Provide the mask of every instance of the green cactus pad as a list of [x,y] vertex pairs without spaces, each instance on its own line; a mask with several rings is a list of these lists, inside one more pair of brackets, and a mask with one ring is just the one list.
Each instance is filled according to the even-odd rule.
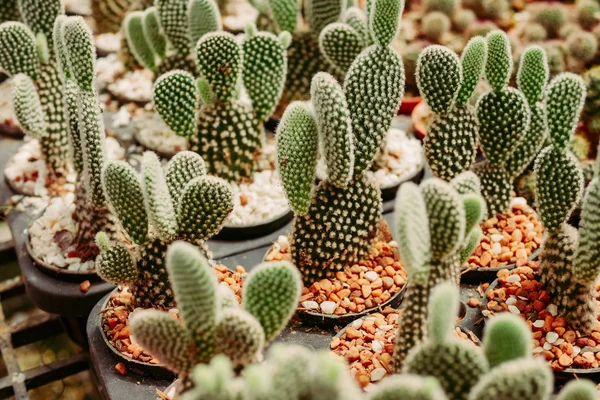
[[188,23],[190,34],[192,44],[196,44],[201,37],[206,33],[218,31],[222,30],[221,15],[217,3],[213,0],[190,0],[188,7]]
[[549,146],[542,150],[538,156],[535,164],[536,196],[540,216],[547,231],[554,231],[568,218],[581,197],[583,185],[583,175],[576,158],[570,153]]
[[[293,227],[291,252],[293,261],[300,271],[305,283],[310,284],[325,277],[329,276],[366,256],[375,236],[378,224],[381,219],[382,208],[380,198],[380,190],[365,177],[361,176],[350,181],[346,188],[338,188],[325,181],[321,182],[317,188],[307,214],[296,216]],[[339,204],[336,208],[330,209],[328,204]]]
[[477,227],[471,230],[466,239],[460,251],[460,263],[459,268],[463,266],[467,261],[479,244],[481,239],[483,235],[481,228]]
[[192,338],[195,343],[194,358],[199,362],[204,363],[210,361],[216,347],[216,331],[218,303],[217,290],[217,279],[213,268],[196,247],[184,242],[175,242],[169,248],[166,255],[166,266],[175,296],[176,301],[188,335]]
[[368,27],[368,23],[365,15],[359,7],[353,6],[354,7],[349,7],[343,17],[343,21],[357,32],[363,43],[367,47],[373,44],[373,41]]
[[562,389],[557,398],[557,400],[593,400],[597,399],[597,386],[593,382],[586,380],[578,379],[570,382]]
[[46,123],[44,114],[42,111],[42,106],[34,83],[29,76],[19,73],[12,78],[12,100],[15,114],[21,126],[26,133],[34,138],[39,139],[46,134]]
[[35,36],[27,26],[19,22],[5,22],[0,25],[0,68],[4,70],[10,75],[15,75],[21,73],[25,74],[35,81],[38,77],[40,72],[40,61],[38,55]]
[[194,345],[193,339],[177,319],[170,315],[156,310],[141,310],[134,313],[130,316],[129,324],[132,334],[136,337],[136,341],[151,354],[170,369],[177,372],[185,372],[193,366],[193,359],[190,352]]
[[462,75],[459,58],[453,51],[443,46],[433,45],[424,49],[420,54],[417,63],[416,79],[419,90],[424,100],[429,107],[435,114],[444,115],[450,112],[462,83]]
[[193,136],[195,131],[195,123],[196,105],[198,101],[198,95],[195,82],[194,77],[190,74],[181,70],[174,70],[159,77],[155,83],[153,89],[153,100],[156,110],[170,129],[180,136],[189,137]]
[[428,318],[428,337],[431,344],[436,345],[443,345],[447,340],[451,336],[459,310],[460,302],[460,296],[458,288],[450,282],[444,282],[434,287],[431,292],[428,305],[429,309]]
[[[199,41],[196,47],[196,60],[199,74],[207,80],[215,97],[225,103],[234,97],[236,86],[242,70],[242,50],[232,34],[225,32],[215,32],[204,35]],[[207,53],[212,56],[206,57]]]
[[546,142],[548,134],[546,120],[546,113],[543,104],[538,103],[531,105],[531,120],[529,128],[522,139],[517,143],[505,164],[505,169],[511,177],[515,178],[521,174],[529,166]]
[[352,176],[354,159],[354,153],[352,125],[351,117],[342,88],[332,76],[326,73],[318,73],[313,79],[311,87],[312,103],[314,108],[325,161],[327,168],[327,180],[332,184],[343,189],[347,185]]
[[180,235],[190,242],[199,244],[220,231],[227,218],[233,209],[233,194],[228,183],[221,179],[211,176],[202,176],[193,179],[187,183],[182,193],[177,210],[178,221],[180,230]]
[[189,0],[155,0],[155,5],[157,8],[160,19],[160,25],[170,44],[174,49],[181,53],[189,53],[191,46],[190,38],[188,30],[188,6]]
[[163,241],[159,239],[153,239],[137,248],[136,261],[136,267],[138,271],[138,277],[131,289],[134,298],[133,305],[136,307],[149,308],[170,309],[176,306],[173,293],[169,282],[164,260],[169,243]]
[[242,75],[244,86],[251,100],[255,116],[260,121],[265,121],[270,117],[281,97],[287,69],[286,49],[277,37],[267,32],[261,32],[251,35],[247,31],[247,38],[242,42],[243,58],[243,69]]
[[123,22],[123,28],[129,50],[132,52],[136,60],[141,63],[144,67],[152,71],[156,71],[156,56],[154,47],[146,39],[147,35],[144,28],[144,13],[141,11],[137,11],[128,13]]
[[465,213],[465,233],[469,233],[474,228],[478,225],[486,213],[486,206],[485,202],[482,197],[478,194],[474,193],[470,193],[461,197],[463,202]]
[[148,238],[148,219],[145,207],[140,207],[140,201],[143,197],[142,189],[136,173],[130,165],[125,163],[109,162],[104,169],[102,178],[103,188],[106,195],[117,215],[125,231],[134,243],[141,244],[146,242]]
[[496,166],[488,161],[484,161],[473,166],[471,170],[480,178],[481,184],[481,193],[487,204],[487,217],[490,218],[507,211],[510,205],[510,201],[512,188],[512,181],[509,175],[504,168]]
[[[390,128],[392,120],[398,111],[404,92],[405,75],[401,57],[392,49],[373,46],[363,51],[355,60],[348,71],[344,85],[344,89],[352,121],[352,126],[355,139],[355,156],[354,169],[356,173],[363,173],[371,164]],[[378,110],[374,114],[372,110]]]
[[[55,20],[59,15],[64,14],[64,8],[61,0],[18,0],[20,13],[23,20],[26,25],[29,26],[35,35],[41,34],[50,39],[52,36]],[[52,46],[51,41],[48,44]]]
[[183,151],[176,154],[169,162],[166,168],[165,177],[174,206],[177,207],[186,184],[195,178],[206,175],[207,171],[206,164],[199,154],[189,151]]
[[461,60],[462,76],[463,80],[456,99],[456,105],[460,107],[464,106],[469,100],[480,81],[483,74],[487,59],[487,43],[483,37],[477,36],[470,39],[461,55]]
[[415,375],[407,375],[398,375],[390,377],[381,383],[377,384],[376,388],[367,395],[368,400],[447,400],[447,397],[436,379],[429,377],[422,377]]
[[167,241],[173,239],[177,234],[179,229],[175,212],[160,160],[155,153],[148,151],[143,154],[142,167],[142,190],[144,194],[143,198],[150,223],[155,227],[157,235],[163,240]]
[[242,297],[243,301],[242,307],[257,319],[261,325],[264,332],[265,341],[269,342],[279,334],[296,310],[302,290],[300,285],[301,279],[297,269],[289,262],[272,262],[262,264],[254,268],[247,277],[243,289]]
[[517,83],[519,88],[525,96],[531,108],[533,108],[541,98],[549,76],[549,68],[546,53],[542,47],[533,45],[527,48],[522,54],[517,75]]
[[389,45],[396,36],[400,28],[400,21],[404,6],[404,0],[373,0],[369,12],[369,28],[372,33],[374,42],[378,45],[384,47]]
[[600,185],[598,178],[594,178],[589,185],[583,201],[581,219],[579,233],[580,236],[579,245],[575,253],[574,263],[575,265],[575,275],[578,280],[582,282],[594,282],[600,271],[600,227],[598,219],[598,210],[600,210]]
[[344,75],[356,57],[360,54],[363,49],[365,44],[359,32],[349,25],[344,23],[333,23],[323,29],[319,37],[319,47],[321,52],[327,61],[334,67],[340,75]]
[[576,128],[579,117],[584,104],[586,93],[586,88],[585,84],[580,76],[570,73],[562,73],[555,77],[550,83],[547,88],[545,98],[547,113],[547,119],[550,136],[553,145],[561,149],[566,148]]
[[217,343],[216,354],[225,354],[231,361],[234,366],[244,366],[255,361],[265,342],[264,333],[260,324],[254,317],[247,312],[241,309],[234,309],[231,308],[222,310],[216,328],[216,335]]
[[138,278],[138,272],[135,267],[131,254],[125,246],[119,243],[114,244],[110,243],[107,235],[103,232],[98,232],[96,238],[97,245],[102,251],[95,261],[96,269],[99,276],[103,279],[114,284],[132,283]]
[[318,149],[318,129],[312,112],[305,103],[295,102],[288,106],[279,124],[276,135],[278,168],[279,173],[288,201],[293,212],[300,214],[308,212],[310,204],[310,196],[315,178]]
[[478,124],[476,116],[472,107],[467,106],[460,108],[455,108],[445,115],[436,115],[428,127],[426,136],[424,140],[424,153],[433,175],[446,181],[452,180],[472,165],[475,160],[478,141]]
[[398,251],[403,266],[408,272],[409,276],[415,276],[427,266],[431,256],[431,246],[428,215],[426,206],[421,191],[417,185],[411,182],[408,182],[400,187],[396,200],[394,213],[397,241],[399,246]]
[[495,318],[491,319],[486,326],[483,339],[484,351],[491,369],[505,363],[522,358],[530,357],[532,350],[532,337],[529,326],[520,318],[516,317],[509,313],[499,315]]
[[421,190],[429,218],[429,230],[432,237],[437,240],[431,242],[431,255],[433,260],[442,260],[451,253],[456,251],[465,234],[465,216],[462,201],[458,195],[447,182],[437,179],[430,179],[421,184]]
[[142,28],[145,39],[148,43],[153,51],[159,58],[163,59],[166,57],[167,49],[167,42],[165,36],[160,31],[160,23],[158,13],[156,7],[149,7],[144,11]]
[[453,178],[450,182],[451,185],[459,194],[464,195],[471,193],[480,194],[481,190],[481,183],[478,176],[474,172],[470,171],[466,171]]
[[65,47],[68,53],[68,59],[69,69],[78,85],[81,90],[90,93],[95,92],[95,47],[93,43],[93,37],[90,29],[81,16],[67,19],[62,26],[62,32]]
[[504,89],[509,82],[513,66],[511,51],[510,41],[506,33],[499,30],[495,30],[487,35],[488,56],[485,69],[485,76],[488,82],[496,92]]
[[335,22],[343,15],[346,5],[346,0],[309,0],[305,2],[305,13],[310,29],[313,34],[315,39],[317,39],[322,29],[331,23]]
[[[85,173],[84,164],[82,138],[79,128],[79,118],[77,100],[79,89],[76,83],[70,79],[66,79],[64,83],[64,104],[66,109],[68,120],[68,135],[71,147],[71,160],[76,173],[81,177]],[[83,185],[83,181],[78,182]]]

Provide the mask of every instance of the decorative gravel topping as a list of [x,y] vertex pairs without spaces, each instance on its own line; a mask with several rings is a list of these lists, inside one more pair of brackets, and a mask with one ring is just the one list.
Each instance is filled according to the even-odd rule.
[[[106,307],[102,312],[102,328],[106,334],[109,342],[116,349],[125,355],[136,360],[153,364],[159,364],[160,362],[145,352],[136,342],[134,337],[130,336],[128,323],[130,314],[136,310],[131,307],[132,295],[127,287],[119,287],[119,290],[112,293]],[[241,303],[241,290],[243,281],[247,274],[243,266],[236,266],[236,272],[232,272],[226,267],[222,265],[216,265],[215,269],[218,279],[221,284],[229,287],[235,294],[239,303]],[[168,312],[175,318],[179,318],[179,309],[172,309]]]
[[[381,313],[376,313],[352,322],[339,337],[333,337],[330,346],[334,353],[343,357],[348,361],[351,375],[363,387],[380,380],[389,374],[393,373],[393,353],[398,324],[402,311],[395,310],[387,306]],[[454,331],[457,337],[463,338],[478,343],[477,339],[473,333],[465,333],[457,326]]]
[[106,33],[100,34],[95,36],[95,44],[98,49],[105,53],[114,53],[118,52],[120,48],[121,35],[120,31],[116,33]]
[[526,262],[531,255],[539,248],[543,240],[543,227],[538,215],[528,206],[523,198],[513,198],[511,205],[511,211],[489,219],[481,224],[483,235],[479,245],[468,260],[469,268],[489,268],[503,267],[520,262]]
[[119,77],[126,73],[126,69],[116,54],[110,54],[105,57],[98,58],[96,62],[96,74],[97,76],[96,81],[97,89],[100,91],[104,90],[107,86],[113,82]]
[[[598,368],[600,364],[600,354],[596,351],[600,344],[600,321],[596,320],[591,335],[583,336],[569,326],[564,318],[558,314],[557,306],[554,304],[538,279],[538,264],[534,261],[530,261],[525,265],[512,270],[502,269],[497,274],[499,283],[497,287],[487,292],[487,307],[482,311],[485,317],[493,316],[497,312],[508,311],[523,317],[531,328],[533,333],[533,355],[547,359],[554,370],[562,370],[566,368]],[[487,291],[489,284],[484,284],[481,289]],[[597,292],[600,288],[600,282],[596,287]],[[596,301],[600,300],[597,296]]]
[[144,112],[133,118],[134,133],[137,141],[143,146],[160,154],[168,156],[174,155],[180,151],[187,150],[188,146],[187,139],[174,133],[164,122],[156,112]]
[[132,72],[128,71],[123,77],[108,85],[108,90],[115,96],[120,98],[125,101],[133,101],[143,103],[150,102],[152,99],[153,76],[152,72],[145,70],[137,70]]
[[[378,307],[400,291],[406,282],[406,273],[398,257],[396,242],[385,242],[377,238],[368,258],[352,266],[344,271],[339,271],[334,278],[321,280],[314,283],[309,287],[304,287],[300,301],[299,310],[309,311],[322,314],[345,315],[351,313],[359,313]],[[277,260],[292,260],[289,251],[289,239],[285,236],[280,236],[265,259],[268,261]]]

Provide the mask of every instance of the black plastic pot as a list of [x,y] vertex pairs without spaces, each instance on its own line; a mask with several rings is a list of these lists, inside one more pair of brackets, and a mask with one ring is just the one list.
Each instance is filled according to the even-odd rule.
[[293,219],[293,215],[292,211],[288,209],[283,214],[275,216],[265,221],[256,224],[235,226],[236,225],[225,225],[219,233],[214,238],[218,240],[237,240],[252,239],[262,237],[281,229]]
[[24,136],[24,132],[18,127],[13,124],[0,123],[0,134],[20,138]]
[[381,194],[383,201],[394,200],[396,197],[399,187],[404,183],[408,182],[412,182],[418,184],[422,181],[425,175],[425,168],[423,167],[411,174],[403,178],[401,181],[394,185],[389,187],[381,187]]
[[[497,277],[498,270],[506,269],[511,270],[516,268],[516,264],[511,264],[502,267],[486,268],[481,267],[474,269],[469,268],[465,269],[461,272],[461,283],[473,284],[477,285],[481,283],[486,283],[494,281]],[[530,255],[531,256],[527,259],[531,261],[536,260],[540,252],[540,246]]]
[[[105,309],[110,298],[119,288],[116,288],[100,301],[101,306],[99,314],[95,316],[96,321],[96,325],[105,344],[117,362],[121,362],[126,366],[129,371],[141,376],[147,376],[159,380],[168,380],[173,379],[177,376],[173,372],[168,370],[163,364],[152,364],[136,360],[123,354],[111,344],[102,326],[102,312]],[[93,316],[90,316],[90,321]]]

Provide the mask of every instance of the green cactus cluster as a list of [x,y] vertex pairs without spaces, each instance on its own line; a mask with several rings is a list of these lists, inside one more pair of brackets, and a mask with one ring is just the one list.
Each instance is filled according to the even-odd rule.
[[563,5],[555,3],[550,4],[545,4],[540,6],[534,11],[534,15],[533,17],[534,21],[542,25],[546,30],[549,37],[554,38],[558,37],[561,29],[565,24],[567,20],[567,14]]
[[428,128],[424,143],[425,156],[434,176],[449,181],[471,166],[475,160],[478,134],[478,123],[473,107],[467,104],[481,77],[486,61],[486,43],[482,37],[473,37],[463,51],[461,59],[451,50],[443,46],[433,45],[424,49],[419,56],[417,63],[416,77],[419,90],[425,102],[435,115]]
[[[397,6],[390,9],[388,0],[376,0],[371,7],[372,16],[371,33],[376,44],[364,50],[354,61],[347,72],[343,87],[330,75],[324,72],[314,75],[311,88],[313,110],[301,102],[292,103],[286,110],[277,130],[277,149],[278,167],[284,189],[292,210],[296,215],[292,231],[291,250],[292,259],[301,272],[306,284],[330,276],[366,256],[374,240],[381,219],[382,207],[379,188],[365,174],[380,149],[401,101],[404,89],[404,70],[401,57],[389,46],[395,31],[389,27],[399,23],[401,8]],[[321,146],[328,176],[314,188],[319,142]]]
[[568,35],[566,42],[566,47],[569,55],[575,59],[585,63],[591,61],[595,56],[598,50],[598,41],[594,34],[584,31],[579,30]]
[[[286,49],[289,44],[289,35],[285,32],[278,37],[268,32],[256,32],[254,26],[249,26],[242,43],[238,43],[232,34],[224,32],[214,32],[203,35],[196,45],[198,75],[202,77],[197,81],[192,75],[181,70],[175,70],[161,76],[154,84],[153,97],[156,110],[168,126],[177,134],[189,138],[190,149],[202,155],[206,161],[209,173],[219,176],[229,181],[236,181],[250,176],[256,168],[256,161],[261,152],[265,137],[262,123],[270,117],[281,97],[287,69]],[[251,103],[240,98],[239,82],[242,82]]]
[[[134,311],[130,318],[131,333],[139,344],[168,368],[178,374],[185,385],[195,364],[220,363],[221,358],[213,358],[218,354],[224,354],[232,367],[242,367],[257,360],[265,346],[279,334],[295,311],[301,292],[301,280],[298,272],[293,265],[287,262],[270,262],[256,266],[244,281],[241,307],[235,300],[231,301],[233,294],[229,288],[219,285],[213,268],[197,247],[185,242],[176,242],[169,246],[166,256],[166,267],[182,323],[165,311],[153,310]],[[206,390],[219,383],[213,381],[210,385],[202,386],[197,390]],[[287,369],[281,372],[289,373]]]
[[[196,153],[184,151],[172,158],[164,171],[159,159],[153,152],[147,152],[143,154],[142,171],[140,177],[128,164],[120,162],[109,162],[102,171],[102,185],[112,208],[128,238],[134,245],[134,250],[129,250],[125,242],[111,240],[103,233],[97,234],[97,242],[102,251],[97,264],[97,272],[105,281],[129,286],[133,295],[134,307],[169,309],[175,307],[172,288],[169,282],[164,260],[167,247],[176,240],[182,240],[201,247],[208,253],[204,246],[205,241],[219,231],[233,208],[233,195],[228,183],[218,178],[207,175],[207,169],[202,158]],[[139,203],[143,198],[143,208]]]
[[600,187],[597,176],[598,170],[596,165],[596,175],[590,183],[582,202],[581,221],[579,231],[567,223],[571,213],[580,202],[583,189],[583,174],[577,159],[567,147],[576,128],[585,99],[586,87],[582,77],[569,73],[564,73],[555,77],[549,85],[546,94],[547,119],[550,136],[550,143],[538,156],[535,164],[536,196],[542,221],[547,231],[547,237],[543,245],[540,260],[541,280],[560,312],[571,326],[583,334],[589,333],[596,318],[597,312],[593,293],[595,280],[600,271],[597,252],[600,239],[600,229],[597,225],[597,213],[600,195]]
[[475,174],[468,171],[459,175],[449,183],[436,178],[430,179],[421,184],[420,188],[412,183],[405,183],[399,190],[395,207],[396,238],[399,245],[400,258],[409,278],[403,312],[396,337],[394,356],[395,369],[400,370],[405,362],[408,351],[423,340],[427,333],[427,304],[432,287],[444,282],[451,282],[455,285],[459,284],[461,267],[478,244],[481,236],[479,224],[485,213],[485,204],[479,193],[479,180]]
[[426,14],[423,18],[421,26],[421,29],[425,38],[430,41],[436,43],[441,42],[443,37],[450,31],[451,27],[451,21],[449,17],[442,12],[438,11],[434,11]]
[[[94,83],[95,75],[95,50],[90,29],[81,17],[67,17],[62,15],[56,18],[52,31],[51,41],[57,58],[57,68],[60,85],[57,89],[64,95],[64,117],[67,122],[67,134],[72,164],[78,177],[76,184],[74,218],[77,224],[77,235],[76,239],[78,256],[84,261],[92,260],[98,255],[99,250],[95,243],[96,232],[107,231],[111,237],[116,237],[118,230],[116,220],[110,212],[101,182],[101,175],[106,157],[104,147],[105,131],[99,102]],[[15,78],[15,87],[21,94],[23,102],[39,101],[30,78],[24,74],[17,74]],[[35,130],[36,125],[43,126],[43,114],[29,114],[26,126],[31,130]],[[30,108],[37,109],[37,104]]]
[[129,47],[138,62],[146,68],[154,72],[157,77],[174,70],[182,70],[194,74],[196,69],[193,51],[197,42],[204,34],[218,31],[222,29],[219,7],[214,0],[155,0],[155,5],[142,11],[135,11],[128,13],[123,21],[123,30]]
[[579,0],[576,5],[576,14],[577,22],[585,29],[590,29],[597,25],[598,21],[597,15],[600,11],[600,5],[596,2],[592,0]]
[[509,40],[505,33],[496,30],[488,35],[488,58],[485,71],[485,76],[492,89],[481,97],[477,104],[477,115],[479,122],[479,143],[486,158],[484,162],[476,164],[471,169],[481,178],[482,192],[488,206],[488,218],[508,210],[514,181],[530,164],[540,150],[547,136],[546,115],[545,107],[540,101],[545,88],[549,73],[546,53],[541,47],[534,45],[529,47],[522,53],[517,74],[518,90],[507,86],[511,73],[513,64]]
[[58,16],[65,13],[60,0],[18,0],[5,5],[14,9],[18,6],[23,22],[10,21],[0,24],[0,68],[12,77],[17,77],[12,99],[18,121],[26,133],[39,140],[42,154],[51,175],[65,170],[69,160],[69,141],[68,137],[61,78],[57,63],[56,54],[52,41],[54,22]]

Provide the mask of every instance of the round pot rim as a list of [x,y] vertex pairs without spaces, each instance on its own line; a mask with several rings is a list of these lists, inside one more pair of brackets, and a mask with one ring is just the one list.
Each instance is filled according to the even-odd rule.
[[22,138],[24,135],[23,129],[14,125],[10,125],[5,123],[0,123],[0,133],[1,133],[10,137],[17,138]]

